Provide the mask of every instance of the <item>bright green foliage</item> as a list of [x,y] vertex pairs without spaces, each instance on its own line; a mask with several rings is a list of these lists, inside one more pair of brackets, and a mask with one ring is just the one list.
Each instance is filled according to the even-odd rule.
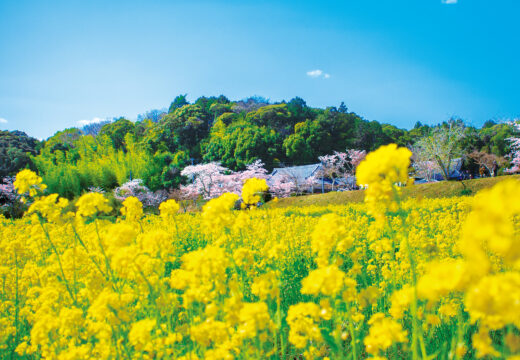
[[510,152],[510,143],[506,140],[511,137],[516,136],[516,131],[511,125],[507,124],[497,124],[490,127],[485,127],[481,129],[479,133],[482,143],[481,151],[489,152],[499,156],[504,156]]
[[317,120],[308,120],[304,122],[297,123],[294,128],[294,133],[290,135],[284,140],[283,145],[285,151],[285,155],[294,163],[309,163],[316,160],[318,155],[327,153],[331,150],[332,142],[332,137],[330,133],[324,125],[326,125],[323,121]]
[[59,150],[64,151],[68,151],[73,148],[76,141],[81,138],[82,134],[80,130],[76,128],[70,128],[58,132],[50,138],[44,142],[44,147],[50,151],[50,152],[54,152]]
[[165,141],[169,144],[178,142],[194,156],[200,157],[200,144],[209,133],[210,121],[211,117],[203,111],[201,106],[195,104],[193,105],[186,105],[173,111],[164,117],[160,122],[161,131],[165,133]]
[[121,149],[124,143],[126,135],[134,132],[135,128],[134,123],[129,120],[123,118],[119,118],[119,119],[111,123],[107,124],[102,127],[100,131],[100,135],[107,135],[112,141],[116,149]]
[[400,146],[405,146],[411,143],[411,139],[406,129],[400,129],[392,125],[388,124],[382,124],[382,130],[384,134],[388,139],[388,142],[395,143]]
[[288,109],[287,104],[278,104],[274,105],[270,105],[262,107],[255,111],[248,113],[246,117],[247,120],[252,123],[259,126],[264,126],[272,128],[276,131],[284,133],[290,133],[293,128],[295,124]]
[[70,198],[79,195],[90,186],[100,187],[107,190],[120,185],[132,178],[138,178],[143,179],[146,185],[153,190],[163,187],[163,182],[175,182],[169,171],[173,157],[170,153],[160,152],[153,154],[143,146],[134,142],[132,134],[127,134],[124,140],[126,151],[116,149],[108,135],[102,135],[95,138],[88,136],[82,137],[72,143],[73,146],[68,151],[54,150],[55,146],[46,146],[42,149],[41,154],[32,158],[38,171],[48,186],[50,192],[55,192]]
[[271,129],[271,130],[264,126],[260,127],[249,123],[245,121],[240,121],[227,126],[220,119],[213,127],[209,140],[204,149],[205,151],[204,160],[209,161],[221,161],[222,165],[235,169],[243,169],[247,165],[258,159],[262,160],[267,164],[272,164],[276,155],[280,152],[281,136]]
[[187,94],[181,94],[176,97],[171,104],[168,112],[171,113],[177,109],[189,104],[189,103],[186,98]]

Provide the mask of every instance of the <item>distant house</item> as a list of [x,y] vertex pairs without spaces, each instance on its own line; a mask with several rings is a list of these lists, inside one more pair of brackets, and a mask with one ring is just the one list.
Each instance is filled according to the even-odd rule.
[[[442,172],[438,167],[435,162],[431,161],[427,161],[429,162],[424,162],[425,166],[424,167],[425,169],[429,169],[426,177],[426,171],[418,171],[419,177],[418,175],[416,179],[420,181],[415,183],[419,183],[431,181],[441,181],[445,179]],[[450,167],[449,179],[459,179],[462,175],[463,158],[457,158],[452,160]]]
[[270,176],[273,181],[276,181],[277,178],[282,178],[289,179],[296,187],[299,191],[303,190],[308,187],[311,192],[314,184],[314,178],[322,167],[321,163],[307,165],[278,168],[274,168]]
[[[462,175],[461,168],[462,170],[463,160],[462,158],[457,158],[452,160],[450,168],[450,173],[448,178],[451,179],[458,179]],[[435,171],[433,179],[440,181],[445,179],[444,178],[441,171],[439,170]]]
[[287,176],[302,184],[304,183],[317,174],[317,173],[322,167],[321,162],[316,164],[304,165],[300,166],[296,166],[280,168],[274,168],[271,174],[272,179],[278,176]]

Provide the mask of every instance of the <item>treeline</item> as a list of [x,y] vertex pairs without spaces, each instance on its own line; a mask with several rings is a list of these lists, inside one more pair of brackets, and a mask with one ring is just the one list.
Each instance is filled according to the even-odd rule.
[[[77,196],[91,187],[97,187],[109,190],[121,185],[129,179],[141,178],[150,190],[174,188],[184,181],[179,172],[186,166],[192,163],[216,161],[233,170],[241,170],[257,159],[263,160],[269,170],[278,166],[306,164],[316,162],[319,156],[346,149],[373,150],[384,144],[395,143],[401,146],[410,146],[431,131],[430,126],[417,123],[412,130],[401,129],[389,124],[366,120],[348,109],[343,102],[339,107],[315,108],[307,106],[304,100],[297,97],[289,101],[273,104],[261,97],[253,97],[240,101],[231,101],[224,96],[214,97],[201,97],[193,103],[188,102],[185,95],[178,95],[166,111],[153,110],[139,116],[136,122],[121,118],[85,127],[68,129],[57,133],[46,141],[40,142],[20,132],[0,131],[0,177],[12,175],[22,168],[29,167],[38,171],[51,191],[70,198]],[[515,128],[508,124],[498,124],[488,120],[481,129],[466,125],[462,146],[466,152],[481,151],[499,156],[507,155],[510,150],[507,139],[515,134]]]

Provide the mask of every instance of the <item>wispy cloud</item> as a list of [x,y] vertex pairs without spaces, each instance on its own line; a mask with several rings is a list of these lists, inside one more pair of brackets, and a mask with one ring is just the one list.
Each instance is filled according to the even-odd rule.
[[458,2],[458,0],[441,0],[443,4],[457,4]]
[[101,122],[105,120],[105,119],[97,117],[92,118],[94,119],[86,120],[79,120],[77,123],[82,126],[84,126],[92,124]]
[[0,118],[0,123],[2,124],[4,124],[9,123],[7,122],[9,121],[4,118]]
[[314,78],[322,78],[326,79],[330,78],[330,74],[326,73],[319,69],[315,69],[317,70],[311,70],[306,73],[307,75],[308,76]]
[[315,77],[320,77],[323,73],[323,71],[319,69],[315,69],[317,70],[312,70],[307,72],[307,75],[310,77],[317,78]]

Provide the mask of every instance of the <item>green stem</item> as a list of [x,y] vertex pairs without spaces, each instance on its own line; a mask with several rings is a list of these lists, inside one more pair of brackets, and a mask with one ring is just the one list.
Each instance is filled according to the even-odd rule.
[[64,283],[69,294],[75,306],[76,305],[77,305],[75,297],[68,281],[65,275],[61,260],[61,258],[57,249],[55,245],[51,239],[50,236],[45,228],[43,223],[41,217],[39,217],[40,224],[45,235],[50,244],[52,249],[56,255],[57,257],[59,268],[63,278]]

